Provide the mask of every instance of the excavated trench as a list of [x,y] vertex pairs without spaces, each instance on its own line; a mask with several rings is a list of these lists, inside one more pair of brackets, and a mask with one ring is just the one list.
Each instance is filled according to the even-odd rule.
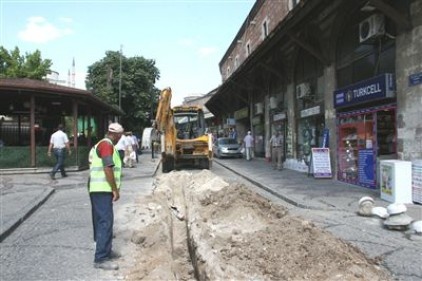
[[228,184],[207,169],[197,173],[177,171],[157,176],[153,194],[139,202],[139,206],[144,206],[139,214],[142,218],[132,237],[132,242],[138,245],[137,252],[140,260],[125,277],[129,280],[356,280],[392,280],[387,273],[373,261],[368,259],[355,247],[314,226],[311,222],[290,215],[285,208],[276,205],[240,184]]

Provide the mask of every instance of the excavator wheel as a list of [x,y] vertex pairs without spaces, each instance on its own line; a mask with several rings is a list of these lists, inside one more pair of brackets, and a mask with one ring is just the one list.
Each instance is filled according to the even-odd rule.
[[211,163],[209,159],[201,159],[200,165],[202,169],[207,169],[209,170],[211,168],[210,165],[211,167],[210,163]]
[[174,170],[174,158],[172,157],[163,157],[162,160],[162,172],[165,173],[172,172],[170,171]]

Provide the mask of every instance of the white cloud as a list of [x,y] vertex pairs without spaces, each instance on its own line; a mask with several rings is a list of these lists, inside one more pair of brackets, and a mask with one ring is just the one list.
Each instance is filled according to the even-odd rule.
[[62,22],[67,23],[72,23],[73,21],[73,19],[68,17],[61,17],[58,19]]
[[216,53],[217,49],[214,47],[202,47],[198,49],[198,54],[202,57],[207,57],[215,53]]
[[194,40],[192,39],[186,38],[184,39],[180,39],[178,42],[179,45],[186,47],[190,47],[194,45]]
[[63,28],[61,29],[48,22],[44,17],[31,17],[27,19],[27,24],[24,30],[23,30],[18,33],[18,37],[23,40],[28,42],[39,43],[45,43],[73,33],[73,30],[69,28]]

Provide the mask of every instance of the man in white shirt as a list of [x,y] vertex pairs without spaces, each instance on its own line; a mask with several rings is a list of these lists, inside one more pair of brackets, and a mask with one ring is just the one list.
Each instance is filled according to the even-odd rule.
[[252,150],[254,143],[254,139],[251,134],[251,131],[248,131],[246,136],[244,138],[244,140],[243,140],[246,153],[246,158],[249,162],[252,158]]
[[125,167],[133,168],[135,167],[134,162],[136,160],[136,156],[133,154],[135,153],[133,148],[134,148],[135,143],[132,137],[132,133],[133,132],[129,131],[124,134],[126,135],[125,142],[125,152],[124,161]]
[[67,148],[69,155],[71,155],[71,151],[67,134],[63,130],[63,125],[59,124],[56,132],[52,134],[50,140],[50,144],[48,148],[48,156],[51,157],[52,150],[56,159],[56,163],[52,170],[49,177],[53,180],[55,180],[55,174],[60,170],[62,177],[67,177],[64,166],[65,156],[65,149]]

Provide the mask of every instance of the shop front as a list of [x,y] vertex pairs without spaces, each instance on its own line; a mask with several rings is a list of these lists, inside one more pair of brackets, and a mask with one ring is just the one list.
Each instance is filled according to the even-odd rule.
[[337,145],[338,149],[337,154],[338,171],[337,176],[338,180],[349,183],[373,189],[377,189],[380,161],[386,159],[395,159],[397,150],[396,146],[397,132],[396,119],[395,88],[392,74],[383,74],[334,91],[334,105],[337,111]]
[[309,108],[304,109],[300,111],[300,118],[298,121],[298,158],[304,160],[307,166],[310,162],[311,152],[311,148],[316,147],[323,147],[323,134],[325,126],[325,121],[323,113],[324,111],[321,105],[317,105]]
[[[271,135],[275,134],[279,130],[283,136],[284,140],[283,153],[285,159],[287,155],[291,155],[291,150],[292,146],[291,142],[287,142],[287,117],[286,112],[279,112],[281,113],[277,113],[272,116],[271,129]],[[270,149],[269,145],[268,143],[267,151],[271,150]],[[290,151],[290,153],[286,152]]]
[[249,111],[248,107],[244,107],[234,112],[234,120],[237,132],[238,140],[241,143],[243,139],[247,132],[247,131],[251,130],[249,115]]

